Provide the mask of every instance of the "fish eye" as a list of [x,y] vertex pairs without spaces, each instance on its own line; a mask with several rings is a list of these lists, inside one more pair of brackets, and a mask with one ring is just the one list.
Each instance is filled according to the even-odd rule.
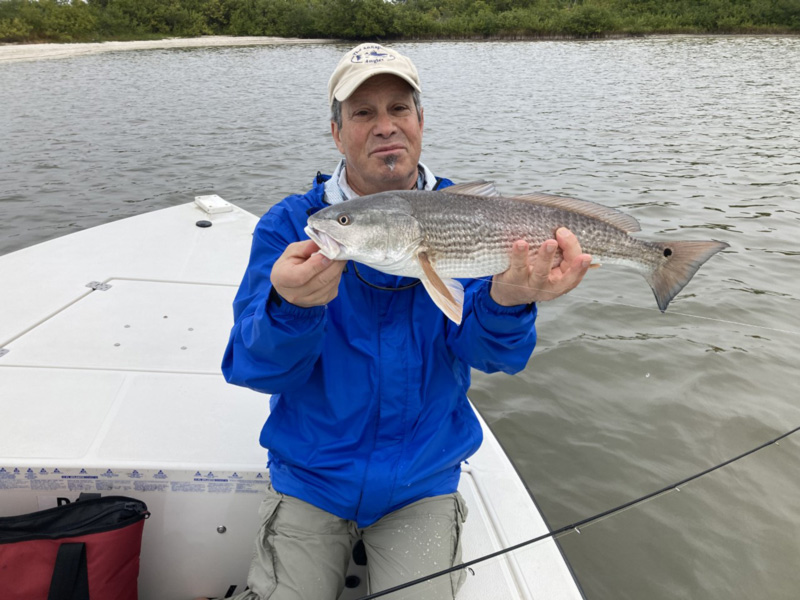
[[337,218],[337,222],[341,225],[345,226],[350,224],[351,222],[351,218],[346,214],[340,214]]

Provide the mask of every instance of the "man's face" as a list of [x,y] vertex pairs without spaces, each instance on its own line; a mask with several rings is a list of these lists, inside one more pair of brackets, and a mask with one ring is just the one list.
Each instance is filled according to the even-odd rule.
[[411,87],[403,80],[392,75],[383,74],[368,78],[342,105],[342,128],[332,123],[333,137],[338,149],[346,157],[348,185],[360,196],[385,191],[411,188],[417,179],[417,167],[421,152],[423,125],[422,114],[418,120],[413,100]]

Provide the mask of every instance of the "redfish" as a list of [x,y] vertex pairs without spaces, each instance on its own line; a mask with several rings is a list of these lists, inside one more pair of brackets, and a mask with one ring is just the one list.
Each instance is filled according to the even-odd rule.
[[[730,245],[719,241],[646,241],[629,235],[641,229],[636,219],[618,210],[584,200],[538,193],[509,197],[499,195],[491,182],[478,182],[450,187],[440,191],[388,191],[352,199],[323,209],[310,216],[305,231],[326,257],[336,260],[353,260],[389,274],[419,278],[436,305],[455,323],[460,323],[464,293],[458,278],[484,278],[503,272],[509,267],[512,244],[518,240],[526,240],[532,254],[561,227],[566,227],[577,236],[583,252],[591,254],[595,262],[627,265],[641,273],[653,290],[659,308],[662,312],[709,258]],[[560,250],[553,262],[560,262]]]

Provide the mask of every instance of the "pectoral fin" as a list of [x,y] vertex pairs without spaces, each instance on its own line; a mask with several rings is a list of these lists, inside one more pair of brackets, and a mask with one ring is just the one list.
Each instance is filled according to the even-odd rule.
[[429,295],[434,302],[444,313],[450,319],[457,324],[461,323],[462,317],[464,294],[463,286],[456,279],[443,279],[439,277],[425,252],[420,252],[417,257],[422,268],[423,275],[420,279]]

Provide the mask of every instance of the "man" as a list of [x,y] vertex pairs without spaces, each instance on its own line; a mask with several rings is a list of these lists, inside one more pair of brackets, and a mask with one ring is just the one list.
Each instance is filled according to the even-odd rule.
[[[342,590],[352,545],[363,539],[372,593],[460,563],[460,532],[467,510],[457,490],[461,465],[481,444],[481,429],[467,399],[471,368],[512,373],[524,368],[535,343],[536,302],[555,298],[579,284],[590,262],[571,233],[563,229],[530,261],[526,242],[514,244],[510,268],[490,281],[466,281],[463,323],[457,327],[438,310],[417,280],[387,275],[363,265],[326,259],[303,232],[308,215],[325,206],[355,197],[388,190],[444,188],[450,184],[419,162],[424,124],[419,76],[411,60],[393,50],[376,44],[363,44],[344,55],[329,80],[333,140],[344,157],[330,178],[318,174],[311,191],[284,199],[263,217],[255,230],[250,261],[234,303],[235,322],[222,367],[227,380],[271,395],[271,414],[262,430],[260,443],[269,450],[271,484],[260,512],[262,523],[243,600],[334,600]],[[461,572],[417,587],[409,598],[453,599],[464,577]],[[565,258],[557,268],[550,269],[556,248],[561,247]]]

